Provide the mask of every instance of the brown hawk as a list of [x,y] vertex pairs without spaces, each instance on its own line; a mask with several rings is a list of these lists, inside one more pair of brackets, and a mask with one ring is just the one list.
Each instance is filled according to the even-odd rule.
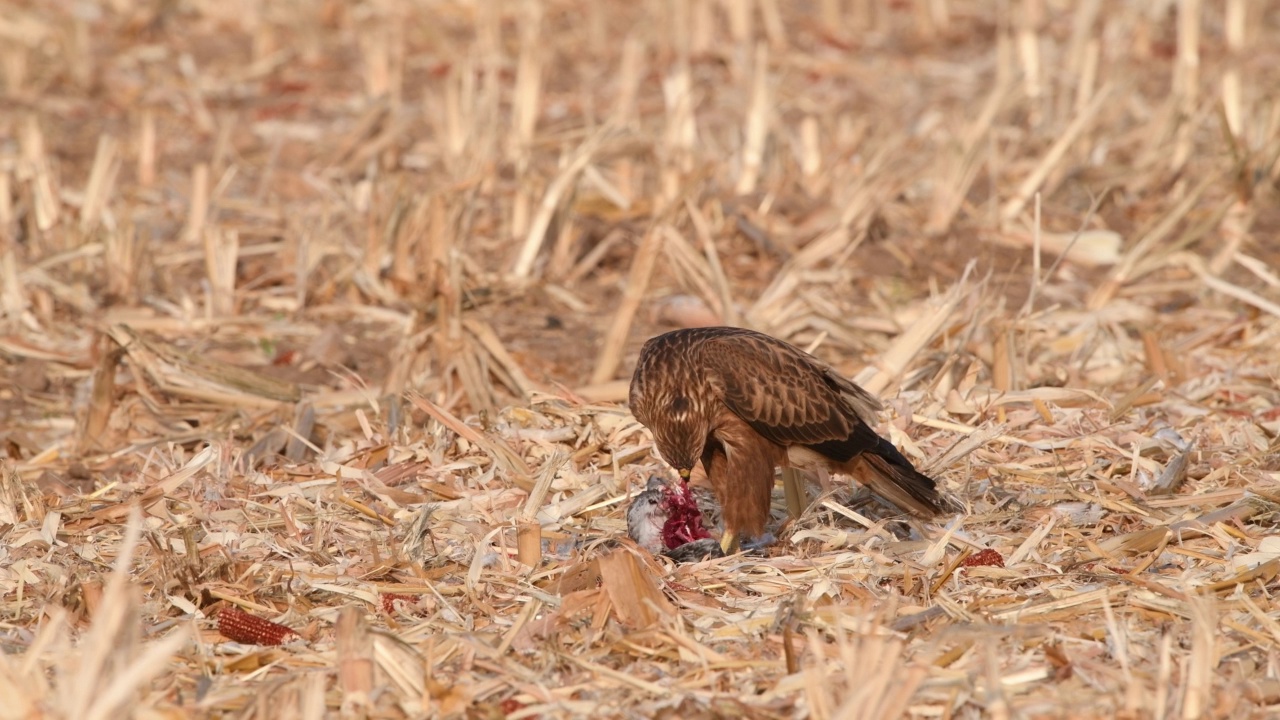
[[856,476],[877,495],[918,516],[934,516],[948,508],[933,479],[919,472],[892,444],[877,435],[870,426],[882,405],[876,398],[811,355],[787,343],[755,331],[727,326],[675,330],[649,339],[642,348],[630,388],[630,405],[634,416],[652,432],[659,454],[687,480],[695,464],[701,461],[713,491],[721,503],[724,532],[721,545],[727,553],[735,550],[742,535],[760,536],[767,520],[775,468],[788,466],[808,470],[823,469]]

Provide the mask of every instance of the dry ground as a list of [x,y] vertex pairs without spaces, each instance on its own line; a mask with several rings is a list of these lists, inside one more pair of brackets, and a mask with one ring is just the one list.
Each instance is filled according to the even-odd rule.
[[[30,0],[0,7],[0,718],[227,717],[1265,717],[1280,705],[1279,499],[1280,367],[1280,5],[1269,0],[1175,1],[731,0],[324,0]],[[908,529],[840,486],[790,522],[777,492],[777,545],[763,553],[676,567],[623,540],[626,498],[663,466],[622,402],[638,343],[662,329],[711,321],[751,326],[807,347],[889,401],[882,430],[966,505],[965,515]],[[236,632],[231,608],[292,628],[283,646],[279,629]]]

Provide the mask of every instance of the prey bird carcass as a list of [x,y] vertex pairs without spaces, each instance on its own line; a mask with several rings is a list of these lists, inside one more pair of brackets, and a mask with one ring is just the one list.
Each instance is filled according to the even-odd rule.
[[664,554],[678,562],[695,561],[723,555],[722,549],[704,526],[705,518],[711,508],[707,498],[701,496],[687,485],[677,488],[670,487],[660,476],[649,477],[645,490],[633,498],[627,513],[627,535],[641,547],[655,554]]

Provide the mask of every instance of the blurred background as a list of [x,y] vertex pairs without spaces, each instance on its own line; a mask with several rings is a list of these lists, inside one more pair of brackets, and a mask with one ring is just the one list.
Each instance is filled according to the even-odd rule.
[[[415,386],[448,405],[489,409],[558,383],[601,399],[618,399],[638,342],[660,330],[688,324],[743,323],[806,345],[852,374],[920,315],[919,302],[956,282],[972,259],[992,318],[1022,309],[1037,282],[1046,284],[1029,308],[1063,304],[1095,310],[1143,282],[1169,289],[1160,307],[1200,301],[1185,252],[1207,263],[1209,273],[1266,285],[1230,259],[1238,249],[1264,267],[1276,261],[1280,35],[1277,7],[1268,2],[1024,2],[695,0],[688,2],[115,2],[7,3],[0,24],[4,98],[0,116],[0,230],[6,332],[23,348],[3,353],[4,372],[30,402],[64,407],[97,333],[121,324],[286,380],[337,389],[358,381],[387,394]],[[986,324],[968,342],[992,343]],[[1047,377],[1012,377],[1013,385],[1050,381]]]

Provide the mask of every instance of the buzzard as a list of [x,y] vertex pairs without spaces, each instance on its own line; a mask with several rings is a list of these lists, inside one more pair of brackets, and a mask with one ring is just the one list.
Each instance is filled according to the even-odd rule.
[[687,481],[695,464],[701,461],[715,495],[721,503],[724,529],[721,544],[726,553],[735,551],[742,536],[759,537],[767,520],[775,468],[825,469],[856,476],[875,493],[914,515],[929,517],[943,512],[947,506],[931,478],[917,471],[893,445],[876,434],[869,426],[882,405],[872,395],[809,354],[785,342],[751,330],[729,327],[680,329],[651,338],[643,345],[630,388],[630,405],[634,416],[652,432],[659,453]]

